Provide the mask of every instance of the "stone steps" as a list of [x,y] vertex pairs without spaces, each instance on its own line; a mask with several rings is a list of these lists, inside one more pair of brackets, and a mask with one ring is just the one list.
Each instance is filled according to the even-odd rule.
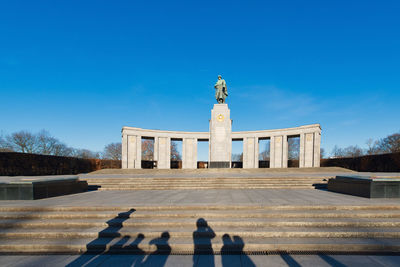
[[96,212],[111,211],[118,215],[119,212],[123,212],[127,213],[131,212],[155,211],[159,212],[182,211],[224,211],[229,210],[255,212],[256,211],[316,211],[346,211],[350,212],[357,211],[400,211],[400,205],[384,205],[380,204],[362,205],[279,205],[273,206],[251,205],[202,205],[183,205],[179,206],[173,205],[150,205],[146,206],[140,205],[134,207],[128,206],[32,206],[18,206],[0,206],[0,212],[71,212],[75,211],[80,212]]
[[[190,212],[180,213],[144,213],[132,215],[124,213],[117,215],[118,218],[134,218],[135,220],[148,218],[155,219],[157,218],[162,219],[189,218],[198,218],[202,217],[213,218],[239,218],[243,219],[248,218],[369,218],[373,219],[382,218],[400,218],[400,213],[394,212],[371,212],[365,213],[343,212],[339,213],[325,212],[295,212],[270,212],[256,213],[242,212],[238,213],[202,212],[188,213]],[[79,213],[73,212],[53,213],[10,213],[4,213],[0,213],[0,220],[31,219],[81,219],[85,218],[94,219],[99,219],[103,218],[108,219],[113,213],[109,212],[103,213],[93,212]]]
[[[346,228],[298,228],[294,229],[281,227],[277,229],[270,227],[260,228],[255,231],[249,227],[245,228],[243,227],[232,229],[226,232],[224,227],[213,227],[214,233],[216,237],[223,237],[224,234],[234,235],[238,235],[242,237],[259,238],[386,238],[388,239],[393,238],[397,239],[400,238],[400,231],[395,228],[383,228],[375,229],[365,228],[355,229],[350,227]],[[150,230],[146,228],[132,227],[123,227],[122,229],[118,227],[108,227],[107,230],[96,228],[85,229],[77,228],[71,228],[67,229],[63,228],[49,228],[44,231],[41,229],[16,229],[11,232],[9,231],[0,230],[0,239],[42,239],[79,238],[114,238],[128,236],[135,236],[142,234],[150,238],[158,238],[165,229],[159,228]],[[189,238],[193,238],[193,232],[188,229],[183,229],[178,227],[170,228],[167,229],[171,237]],[[205,232],[198,232],[195,237],[209,237],[211,233]]]
[[301,184],[305,184],[307,185],[315,183],[321,183],[321,181],[297,181],[293,182],[281,181],[254,182],[221,182],[203,181],[205,182],[193,181],[171,182],[157,182],[153,181],[139,182],[134,182],[130,181],[124,182],[116,182],[108,181],[106,182],[100,182],[100,184],[105,185],[155,185],[153,184],[162,185],[183,185],[187,184],[204,185],[243,185],[244,183],[248,185],[265,185],[263,184],[272,185],[278,185],[282,184],[284,185]]
[[[185,186],[177,187],[172,186],[166,187],[167,186],[161,187],[156,186],[148,187],[143,187],[133,186],[129,187],[125,186],[107,186],[103,187],[89,187],[90,190],[122,190],[120,191],[127,190],[197,190],[220,189],[228,189],[237,190],[244,189],[241,187],[214,187],[210,186],[206,187],[197,187],[189,186],[183,187]],[[290,186],[286,187],[282,186],[249,186],[245,189],[301,189],[313,189],[316,187],[310,186]]]
[[[270,253],[302,251],[308,253],[328,252],[335,253],[400,253],[400,205],[332,206],[327,205],[313,206],[262,206],[252,205],[242,206],[214,205],[168,206],[157,206],[116,207],[110,206],[77,207],[59,206],[48,207],[44,206],[0,206],[0,253],[32,253],[45,254],[58,253],[71,254],[89,252],[98,253],[107,251],[111,253],[164,253],[189,254],[201,251],[205,253]],[[231,240],[226,235],[231,237],[238,236]]]
[[148,254],[152,253],[163,254],[213,254],[225,253],[234,254],[238,253],[257,254],[292,253],[296,253],[317,254],[321,253],[336,254],[392,254],[390,253],[398,254],[400,251],[400,245],[392,239],[382,239],[382,244],[376,244],[377,241],[361,242],[366,239],[351,240],[347,239],[348,242],[325,242],[326,238],[319,240],[314,238],[309,242],[294,242],[293,237],[285,243],[276,241],[276,239],[265,240],[261,243],[257,243],[250,239],[245,238],[236,243],[226,245],[221,241],[217,241],[211,240],[210,246],[208,237],[205,241],[196,240],[197,244],[186,242],[175,238],[165,239],[156,238],[151,240],[138,238],[142,242],[138,243],[128,237],[120,239],[120,243],[110,243],[109,239],[103,239],[99,238],[95,240],[87,239],[68,239],[75,242],[60,242],[60,239],[56,242],[46,239],[41,242],[27,242],[23,240],[6,244],[0,244],[0,253],[7,254],[79,254],[87,252],[92,253],[113,253]]
[[127,178],[105,177],[98,177],[94,178],[82,177],[80,178],[89,181],[112,181],[116,182],[135,181],[143,182],[148,181],[171,182],[196,181],[218,181],[222,182],[229,181],[278,181],[282,180],[287,181],[308,181],[313,180],[317,181],[326,179],[331,177],[249,177],[245,178],[241,177],[161,177],[157,178],[151,177],[133,177]]
[[88,182],[90,189],[107,190],[189,190],[194,189],[198,190],[217,189],[282,189],[286,188],[301,189],[311,189],[317,187],[326,187],[327,183],[326,179],[322,177],[251,177],[246,178],[240,177],[232,178],[234,177],[174,177],[153,178],[141,177],[121,178],[115,177],[111,178],[103,177],[101,178],[83,178]]

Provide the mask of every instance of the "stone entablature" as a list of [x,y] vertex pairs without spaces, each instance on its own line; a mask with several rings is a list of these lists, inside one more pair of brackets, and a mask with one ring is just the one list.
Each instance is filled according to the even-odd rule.
[[[286,168],[288,160],[288,137],[293,136],[300,136],[300,144],[299,167],[320,167],[320,161],[321,128],[319,124],[313,124],[299,127],[271,130],[232,132],[230,137],[234,140],[243,139],[243,168],[258,168],[259,147],[258,143],[260,139],[270,139],[270,168]],[[210,132],[194,132],[172,131],[154,130],[131,127],[122,127],[122,169],[141,168],[141,141],[142,137],[149,138],[154,138],[154,160],[157,161],[157,168],[162,169],[166,169],[170,168],[170,149],[171,139],[182,139],[182,168],[189,169],[193,169],[197,168],[197,144],[198,140],[206,140],[210,141]]]

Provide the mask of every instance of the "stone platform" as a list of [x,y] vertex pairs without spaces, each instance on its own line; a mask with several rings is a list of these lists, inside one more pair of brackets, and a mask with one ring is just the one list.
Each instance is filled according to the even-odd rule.
[[[134,173],[123,173],[113,170],[105,170],[90,174],[80,175],[80,179],[108,180],[125,178],[132,179],[158,179],[166,183],[177,178],[187,186],[199,177],[214,180],[228,178],[239,183],[237,189],[220,188],[214,189],[100,190],[39,200],[0,201],[0,254],[67,254],[72,256],[64,257],[59,265],[77,266],[88,265],[105,266],[114,264],[111,259],[120,260],[120,265],[149,264],[154,260],[160,265],[173,266],[214,266],[248,266],[263,266],[270,257],[274,266],[281,266],[298,261],[306,254],[313,254],[314,266],[324,263],[328,266],[337,263],[335,259],[344,264],[350,261],[340,260],[343,255],[400,255],[400,199],[369,199],[312,188],[274,188],[252,189],[248,187],[245,178],[279,180],[284,178],[301,179],[323,179],[350,172],[342,169],[322,169],[297,172],[290,170],[268,172],[240,170],[235,172],[216,170],[195,172],[166,170],[148,172],[139,169]],[[358,263],[366,261],[379,266],[370,256],[356,256]],[[13,256],[25,264],[32,258],[25,256]],[[380,260],[384,263],[388,256],[381,256]],[[277,258],[264,255],[277,254]],[[9,261],[13,258],[8,255],[5,260]]]
[[381,176],[366,177],[364,176],[354,176],[348,175],[346,176],[335,176],[337,178],[329,179],[328,186],[328,190],[330,191],[353,195],[358,196],[370,198],[400,198],[400,178],[396,177],[386,176],[387,177]]
[[34,176],[0,177],[0,200],[32,200],[52,197],[83,192],[87,191],[87,181],[80,181],[78,176],[60,176]]

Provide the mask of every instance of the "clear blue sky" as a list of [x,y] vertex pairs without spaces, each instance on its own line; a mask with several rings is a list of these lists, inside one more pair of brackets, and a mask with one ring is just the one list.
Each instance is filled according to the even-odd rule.
[[155,129],[194,131],[207,131],[211,108],[215,101],[213,85],[220,73],[228,83],[229,95],[227,101],[231,110],[234,131],[283,128],[318,123],[322,126],[322,145],[329,153],[335,144],[343,147],[351,145],[365,146],[367,138],[381,138],[400,130],[399,116],[400,80],[400,1],[225,1],[21,1],[0,1],[0,131],[5,134],[25,129],[35,132],[44,129],[70,146],[100,151],[107,143],[120,141],[121,126],[130,126]]

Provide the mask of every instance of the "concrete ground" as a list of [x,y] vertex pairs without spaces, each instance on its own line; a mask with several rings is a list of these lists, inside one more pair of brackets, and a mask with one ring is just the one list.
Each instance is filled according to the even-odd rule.
[[330,205],[334,206],[343,205],[369,205],[396,204],[400,205],[400,199],[370,199],[321,190],[315,189],[255,189],[215,190],[212,189],[208,190],[153,190],[131,191],[94,191],[45,199],[33,200],[7,200],[1,201],[1,206],[41,206],[45,207],[66,206],[114,206],[130,208],[140,206],[197,205],[203,205],[207,206],[212,205],[260,205],[264,206],[293,205]]
[[[132,191],[95,191],[40,200],[0,201],[1,207],[23,207],[106,206],[129,207],[178,205],[182,206],[241,205],[245,206],[318,205],[336,206],[347,205],[377,205],[400,205],[400,199],[369,199],[314,189],[239,189],[235,190],[154,190]],[[0,266],[400,266],[400,256],[376,255],[217,255],[153,255],[148,255],[0,255]],[[194,171],[178,170],[104,170],[93,173],[80,175],[81,180],[87,177],[105,178],[126,176],[131,177],[252,177],[331,177],[338,175],[347,174],[367,176],[381,176],[400,177],[400,173],[358,173],[339,168],[317,168],[319,169],[251,170],[202,170]]]
[[[400,265],[400,256],[373,256],[351,255],[247,255],[195,255],[195,258],[191,255],[149,255],[145,256],[139,255],[50,255],[33,256],[31,255],[23,256],[19,256],[0,256],[0,263],[2,267],[17,266],[47,266],[51,267],[64,266],[161,266],[169,267],[190,266],[196,266],[200,267],[205,266],[239,267],[256,266],[288,266],[292,267],[303,266],[340,266],[338,267],[347,266],[380,267],[378,266],[396,267]],[[85,265],[80,264],[82,261]]]
[[159,178],[164,177],[168,178],[171,177],[206,177],[204,178],[213,177],[236,177],[240,178],[253,177],[325,177],[329,178],[339,175],[379,176],[390,177],[400,177],[400,173],[388,173],[366,172],[358,172],[338,167],[321,167],[319,168],[297,168],[275,169],[266,168],[252,169],[197,169],[193,170],[189,169],[111,169],[104,169],[86,174],[82,174],[78,175],[83,179],[86,178],[101,178],[124,177],[155,177]]

